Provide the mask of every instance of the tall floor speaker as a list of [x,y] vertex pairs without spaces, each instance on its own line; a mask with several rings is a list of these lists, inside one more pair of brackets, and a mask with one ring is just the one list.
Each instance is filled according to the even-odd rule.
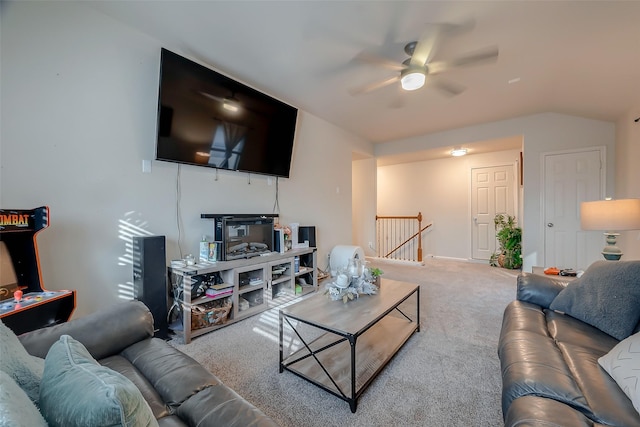
[[309,241],[309,247],[317,247],[316,240],[316,226],[299,226],[298,237],[299,243],[304,243],[305,241]]
[[155,336],[164,339],[168,339],[168,325],[167,321],[168,309],[167,270],[166,265],[165,236],[155,236],[143,237],[135,236],[133,240],[133,266],[134,298],[144,303],[149,309],[153,315]]

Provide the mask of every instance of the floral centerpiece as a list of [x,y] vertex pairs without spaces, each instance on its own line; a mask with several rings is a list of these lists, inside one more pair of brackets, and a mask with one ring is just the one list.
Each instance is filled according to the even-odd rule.
[[325,294],[333,301],[341,300],[345,303],[356,298],[363,294],[372,295],[377,294],[378,288],[375,284],[376,277],[369,268],[365,268],[360,276],[350,276],[344,271],[338,271],[336,278],[325,286]]

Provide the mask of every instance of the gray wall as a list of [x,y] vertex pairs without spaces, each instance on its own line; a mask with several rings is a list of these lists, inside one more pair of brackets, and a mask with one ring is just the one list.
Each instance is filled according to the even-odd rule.
[[[374,148],[376,155],[388,155],[419,151],[431,148],[452,146],[521,135],[523,139],[523,153],[524,185],[522,195],[523,256],[524,260],[523,269],[530,272],[533,265],[541,265],[544,261],[544,226],[541,211],[542,157],[544,153],[585,147],[606,146],[606,194],[614,194],[615,182],[615,123],[607,122],[554,113],[543,113],[479,125],[378,145]],[[461,223],[451,234],[447,234],[447,239],[466,239],[466,225]]]
[[[638,164],[640,157],[640,122],[635,121],[640,115],[640,103],[622,116],[616,123],[616,177],[615,198],[640,198],[640,168]],[[618,240],[618,245],[624,253],[622,260],[640,259],[640,231],[627,231],[622,233]]]
[[[166,235],[168,261],[197,251],[202,234],[211,235],[212,222],[200,219],[200,213],[270,213],[274,211],[276,183],[262,176],[220,171],[217,181],[214,170],[153,161],[151,174],[142,174],[142,159],[154,159],[159,58],[162,41],[154,39],[78,2],[14,2],[2,5],[1,28],[1,92],[0,207],[28,209],[47,204],[51,210],[51,226],[37,236],[45,288],[78,290],[76,316],[132,296],[131,235]],[[290,179],[279,179],[279,202],[281,222],[318,226],[319,266],[326,265],[326,256],[335,244],[351,244],[351,153],[355,150],[372,155],[372,145],[304,111],[300,112]]]

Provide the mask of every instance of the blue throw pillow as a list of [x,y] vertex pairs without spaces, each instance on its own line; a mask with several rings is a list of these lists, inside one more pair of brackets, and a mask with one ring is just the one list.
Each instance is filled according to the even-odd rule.
[[580,278],[575,280],[559,293],[550,305],[551,309],[565,313],[597,328],[619,340],[623,340],[631,335],[640,318],[640,261],[597,261],[590,266]]
[[0,371],[0,427],[46,427],[47,424],[35,405],[15,381],[5,371]]
[[0,321],[0,370],[8,374],[24,391],[31,400],[37,405],[39,397],[39,389],[44,367],[44,359],[33,356],[28,353],[13,331]]
[[94,427],[111,426],[135,427],[158,426],[150,408],[137,387],[127,378],[121,374],[97,363],[83,345],[68,335],[63,335],[50,349],[45,360],[45,367],[40,389],[40,404],[41,412],[51,427]]

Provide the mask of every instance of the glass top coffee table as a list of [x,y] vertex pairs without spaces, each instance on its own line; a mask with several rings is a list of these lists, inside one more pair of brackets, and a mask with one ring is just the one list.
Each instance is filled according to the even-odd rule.
[[[366,388],[414,332],[420,332],[419,313],[420,290],[418,285],[404,282],[382,279],[377,295],[363,295],[346,303],[332,300],[325,295],[318,294],[285,308],[279,310],[279,372],[289,371],[305,379],[349,403],[352,412],[356,412],[358,399]],[[292,331],[302,344],[292,349],[292,344],[284,342],[284,329]],[[299,323],[311,326],[305,331]]]

